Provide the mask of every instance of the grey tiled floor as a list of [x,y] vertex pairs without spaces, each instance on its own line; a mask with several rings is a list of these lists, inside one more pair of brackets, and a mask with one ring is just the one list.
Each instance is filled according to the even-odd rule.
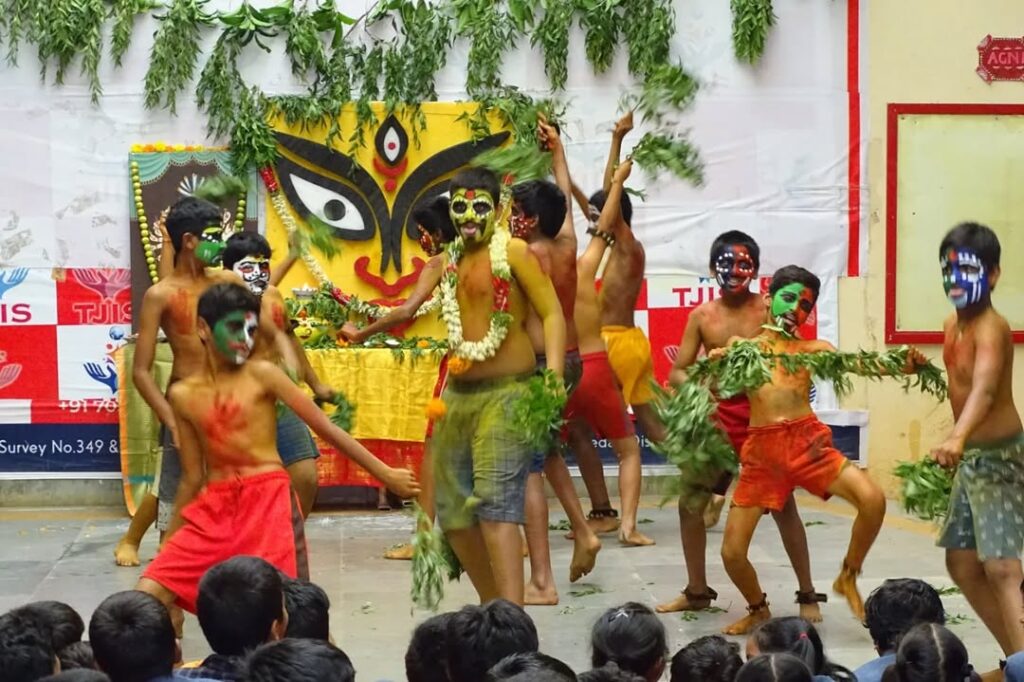
[[[333,637],[353,660],[360,680],[404,680],[402,660],[409,633],[428,614],[411,612],[409,598],[409,563],[382,560],[381,550],[406,538],[412,520],[400,512],[315,513],[307,524],[313,579],[325,588],[332,601]],[[51,598],[68,602],[86,617],[109,593],[133,587],[140,570],[114,567],[111,550],[128,523],[108,510],[41,511],[0,511],[0,612],[33,599]],[[562,601],[558,607],[529,607],[540,634],[542,650],[560,657],[580,672],[588,668],[587,642],[590,625],[603,609],[632,599],[653,605],[674,596],[682,586],[684,575],[674,507],[660,508],[645,505],[640,516],[651,520],[641,528],[657,540],[657,547],[625,549],[608,536],[595,572],[573,587],[566,580],[571,544],[552,531],[552,555]],[[861,585],[865,594],[887,577],[918,576],[937,586],[951,585],[944,568],[942,551],[936,548],[926,526],[905,520],[893,511],[867,563]],[[826,504],[799,497],[807,530],[818,591],[826,591],[841,561],[850,531],[849,507],[840,502]],[[718,604],[729,613],[701,613],[692,621],[683,621],[678,614],[661,616],[669,632],[672,653],[695,636],[715,632],[742,614],[742,602],[726,576],[717,553],[721,538],[721,525],[709,537],[709,579],[722,595]],[[797,607],[791,603],[795,583],[773,523],[766,519],[756,535],[750,554],[778,615],[795,614]],[[830,657],[853,668],[874,655],[867,632],[852,619],[844,602],[826,603],[822,631]],[[991,669],[998,657],[996,647],[960,595],[945,596],[947,612],[969,618],[952,628],[966,641],[977,669]],[[200,658],[209,652],[196,621],[190,615],[183,644],[186,659]],[[449,588],[443,607],[451,610],[473,599],[473,591],[466,580]],[[155,535],[143,543],[143,560],[153,557]],[[572,591],[593,592],[588,586],[596,586],[601,592],[574,596]]]

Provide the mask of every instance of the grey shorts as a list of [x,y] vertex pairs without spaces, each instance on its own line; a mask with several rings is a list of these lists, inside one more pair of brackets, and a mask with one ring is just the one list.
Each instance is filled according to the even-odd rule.
[[481,520],[520,524],[524,522],[525,487],[531,452],[512,423],[513,404],[525,393],[528,375],[472,382],[460,381],[450,378],[442,396],[447,408],[445,416],[436,423],[429,445],[434,467],[437,513],[442,528],[446,530],[466,529]]
[[[583,364],[578,348],[566,352],[563,377],[567,398],[571,396],[579,385],[583,375]],[[545,461],[548,456],[558,455],[558,448],[549,452],[535,452],[532,456],[529,473],[539,473],[543,471]],[[539,372],[547,368],[546,357],[542,354],[537,356],[537,368]],[[556,438],[556,443],[560,441]]]
[[300,419],[296,413],[284,404],[279,403],[277,407],[278,412],[276,430],[276,447],[285,467],[302,460],[318,458],[320,454],[306,424]]
[[173,444],[170,430],[161,425],[160,435],[162,451],[158,487],[157,491],[158,503],[157,530],[166,531],[173,515],[174,503],[181,475],[180,458],[177,448]]
[[976,550],[981,561],[992,559],[1019,559],[1024,545],[1024,509],[1021,504],[1021,496],[1024,489],[1024,432],[1005,441],[980,447],[967,447],[953,482],[948,515],[937,542],[938,546],[948,549]]

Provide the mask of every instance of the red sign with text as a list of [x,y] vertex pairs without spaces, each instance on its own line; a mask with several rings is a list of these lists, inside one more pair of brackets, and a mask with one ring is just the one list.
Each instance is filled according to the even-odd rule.
[[979,60],[976,72],[985,82],[1002,81],[1024,81],[1024,37],[1012,38],[994,38],[988,34],[978,46]]

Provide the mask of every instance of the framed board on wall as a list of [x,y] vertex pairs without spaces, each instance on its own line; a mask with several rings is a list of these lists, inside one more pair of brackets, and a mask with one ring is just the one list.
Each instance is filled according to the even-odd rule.
[[989,226],[998,234],[1002,247],[1002,273],[992,300],[1010,323],[1015,343],[1024,342],[1024,278],[1016,267],[1024,256],[1024,105],[948,104],[894,104],[888,106],[886,290],[886,343],[942,344],[942,322],[953,310],[943,292],[938,255],[939,245],[945,233],[961,221],[975,221]]

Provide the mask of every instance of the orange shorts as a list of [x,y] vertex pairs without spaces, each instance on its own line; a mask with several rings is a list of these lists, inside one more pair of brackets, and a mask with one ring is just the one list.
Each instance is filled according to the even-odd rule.
[[733,495],[733,504],[742,507],[759,507],[773,511],[781,511],[792,492],[798,487],[826,500],[829,496],[828,490],[849,461],[841,452],[833,447],[831,430],[813,414],[796,420],[758,427],[751,427],[740,454],[741,465],[738,483]]

